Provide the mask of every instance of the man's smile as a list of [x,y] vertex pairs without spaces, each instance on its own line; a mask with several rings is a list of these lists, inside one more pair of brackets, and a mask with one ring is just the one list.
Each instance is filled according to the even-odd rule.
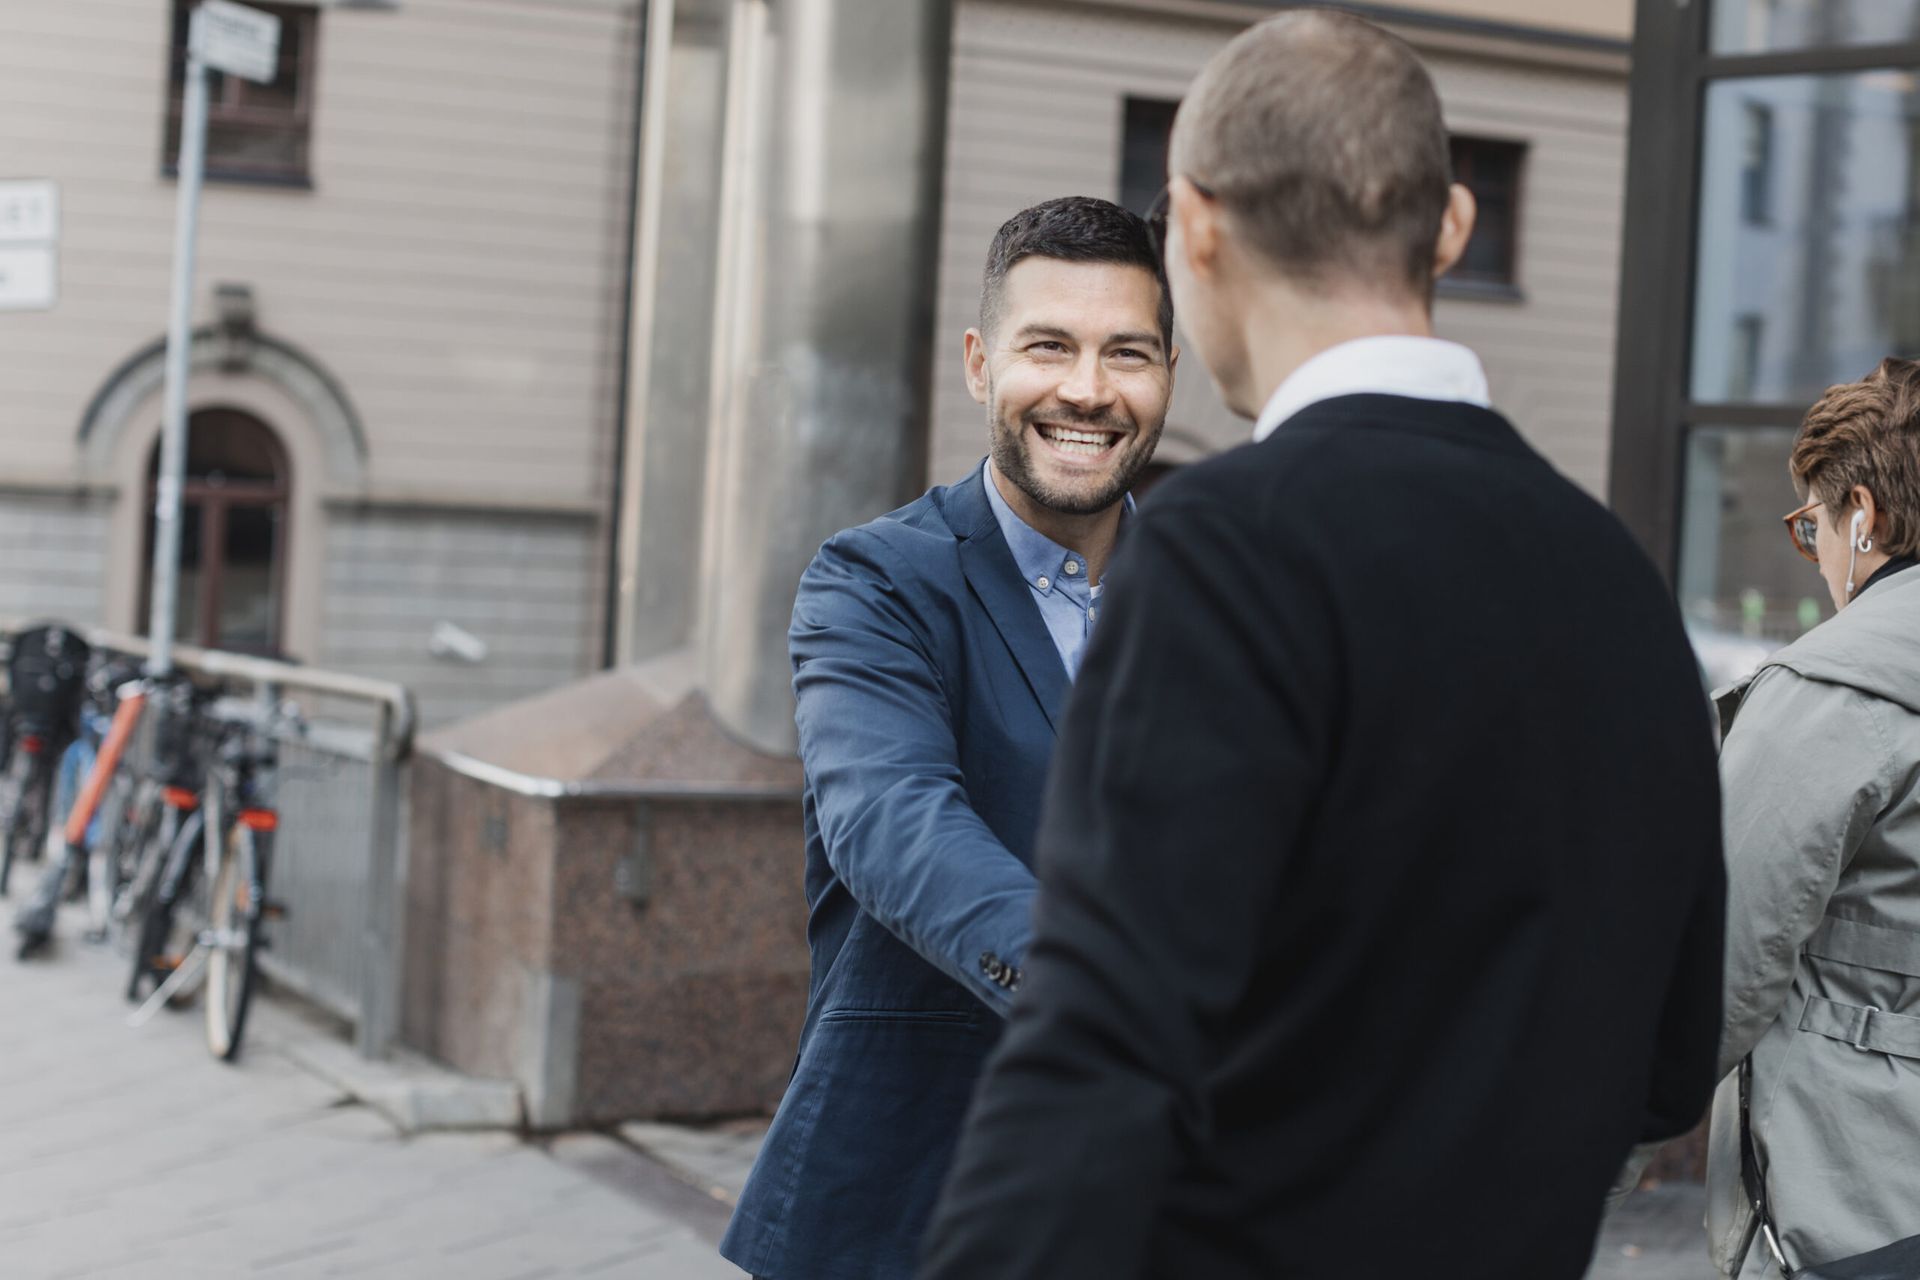
[[1078,461],[1100,459],[1110,454],[1124,438],[1124,433],[1107,429],[1063,426],[1047,423],[1034,423],[1034,431],[1055,452]]

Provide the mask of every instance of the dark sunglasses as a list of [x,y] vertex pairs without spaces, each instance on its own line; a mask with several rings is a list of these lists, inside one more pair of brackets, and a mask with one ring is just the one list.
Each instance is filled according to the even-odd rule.
[[[1163,186],[1144,217],[1152,251],[1164,270],[1166,242],[1170,204],[1170,186]],[[1203,197],[1210,200],[1217,199],[1215,190],[1188,177],[1187,182]]]
[[1822,504],[1816,499],[1783,518],[1796,550],[1809,561],[1818,564],[1817,541],[1817,518],[1813,513]]

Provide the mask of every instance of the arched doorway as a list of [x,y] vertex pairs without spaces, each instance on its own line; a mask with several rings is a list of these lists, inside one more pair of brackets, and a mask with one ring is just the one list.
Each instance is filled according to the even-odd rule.
[[[217,407],[197,410],[190,415],[187,465],[182,498],[181,571],[174,634],[181,643],[254,654],[278,654],[284,633],[288,509],[292,477],[287,452],[274,431],[253,415],[235,408]],[[159,462],[157,443],[147,468],[147,519],[139,621],[144,631],[150,613],[154,498]]]

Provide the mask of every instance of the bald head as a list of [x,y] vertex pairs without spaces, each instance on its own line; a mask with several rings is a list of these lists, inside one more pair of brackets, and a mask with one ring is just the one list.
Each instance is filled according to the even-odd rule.
[[1430,297],[1436,242],[1449,197],[1450,161],[1439,99],[1424,66],[1406,43],[1364,19],[1333,9],[1297,10],[1263,21],[1241,34],[1207,64],[1178,111],[1170,148],[1170,170],[1218,196],[1244,245],[1310,290],[1351,284]]

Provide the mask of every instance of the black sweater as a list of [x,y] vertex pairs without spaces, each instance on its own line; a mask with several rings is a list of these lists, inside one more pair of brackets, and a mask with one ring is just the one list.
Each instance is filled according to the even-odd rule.
[[1269,438],[1178,474],[1145,505],[1121,550],[1061,737],[1037,854],[1042,896],[1022,995],[981,1092],[928,1246],[926,1275],[941,1280],[1208,1280],[1457,1276],[1488,1280],[1575,1280],[1584,1273],[1609,1182],[1635,1141],[1681,1134],[1702,1115],[1715,1080],[1724,899],[1716,765],[1707,705],[1674,604],[1653,566],[1611,515],[1542,460],[1497,413],[1465,405],[1361,394],[1311,405]]

